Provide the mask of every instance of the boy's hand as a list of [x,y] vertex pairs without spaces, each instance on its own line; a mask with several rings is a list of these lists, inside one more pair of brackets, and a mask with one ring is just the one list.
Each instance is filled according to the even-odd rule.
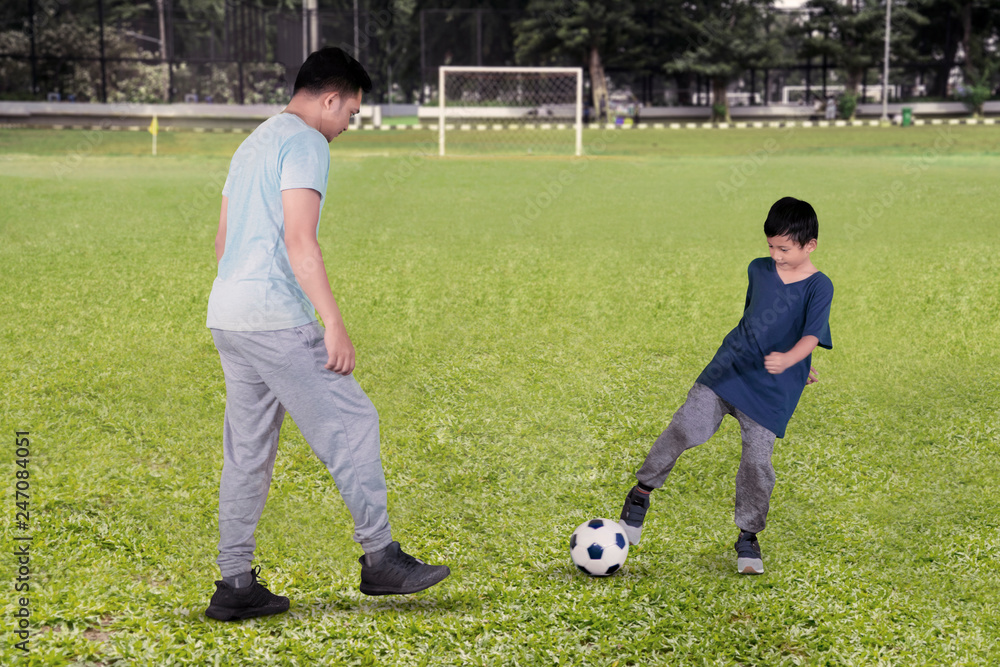
[[794,363],[787,353],[773,352],[765,356],[764,361],[765,369],[771,374],[781,374]]
[[328,353],[328,359],[325,368],[341,375],[349,375],[355,367],[355,350],[346,330],[342,327],[331,326],[327,328],[324,337],[325,346]]
[[817,370],[813,367],[810,367],[809,375],[807,379],[806,385],[808,385],[819,381]]

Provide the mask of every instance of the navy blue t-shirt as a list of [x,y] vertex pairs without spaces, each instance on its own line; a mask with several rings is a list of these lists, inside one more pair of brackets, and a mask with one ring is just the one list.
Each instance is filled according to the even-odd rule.
[[738,325],[727,335],[712,361],[705,368],[697,380],[776,435],[782,437],[807,382],[811,361],[811,355],[778,375],[769,374],[764,366],[764,357],[773,352],[787,352],[805,335],[817,336],[820,347],[832,348],[829,314],[833,296],[833,284],[825,274],[818,272],[803,280],[785,285],[779,277],[773,259],[767,257],[753,260],[748,267],[748,286],[744,314]]

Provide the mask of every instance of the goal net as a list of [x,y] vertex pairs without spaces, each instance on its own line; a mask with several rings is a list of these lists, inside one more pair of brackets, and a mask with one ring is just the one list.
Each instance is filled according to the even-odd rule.
[[583,77],[581,68],[491,67],[458,67],[444,66],[439,69],[439,112],[438,123],[440,155],[582,155],[582,109]]

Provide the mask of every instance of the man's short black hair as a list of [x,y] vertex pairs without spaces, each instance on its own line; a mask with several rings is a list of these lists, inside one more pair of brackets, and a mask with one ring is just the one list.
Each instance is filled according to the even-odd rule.
[[372,89],[372,83],[369,76],[361,64],[354,58],[338,47],[325,47],[309,55],[300,68],[294,84],[293,95],[302,90],[318,95],[329,92],[337,92],[343,95],[353,96],[362,91],[367,93]]
[[818,239],[818,222],[816,214],[812,206],[807,202],[790,197],[784,197],[772,205],[764,225],[764,232],[767,237],[787,236],[802,247],[811,240]]

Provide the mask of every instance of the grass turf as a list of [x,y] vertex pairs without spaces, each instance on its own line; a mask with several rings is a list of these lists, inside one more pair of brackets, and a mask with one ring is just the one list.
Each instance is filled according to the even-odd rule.
[[[348,133],[333,144],[330,196],[320,233],[328,269],[358,352],[357,377],[380,410],[392,524],[404,547],[455,572],[442,586],[409,598],[373,599],[360,595],[351,521],[328,476],[292,424],[286,425],[270,499],[258,532],[260,564],[271,588],[293,599],[289,614],[232,625],[203,617],[215,576],[215,517],[224,385],[204,317],[221,180],[240,135],[163,133],[155,160],[146,133],[0,131],[2,361],[7,399],[0,408],[9,442],[6,544],[14,545],[15,430],[30,430],[31,652],[23,656],[10,632],[0,647],[2,664],[360,664],[981,665],[1000,661],[1000,627],[998,385],[998,131],[984,126],[771,130],[587,132],[588,160],[432,159],[433,135],[418,132]],[[608,579],[584,579],[569,563],[567,537],[587,517],[616,516],[635,468],[741,311],[748,261],[767,252],[760,226],[770,203],[788,193],[814,203],[822,226],[815,262],[834,281],[833,349],[813,355],[822,380],[808,389],[774,457],[778,480],[763,544],[767,574],[751,579],[735,575],[733,489],[740,435],[730,419],[712,441],[685,454],[653,505],[644,538],[620,573]],[[15,556],[6,556],[12,585],[1,601],[10,628],[20,606],[14,590]]]

